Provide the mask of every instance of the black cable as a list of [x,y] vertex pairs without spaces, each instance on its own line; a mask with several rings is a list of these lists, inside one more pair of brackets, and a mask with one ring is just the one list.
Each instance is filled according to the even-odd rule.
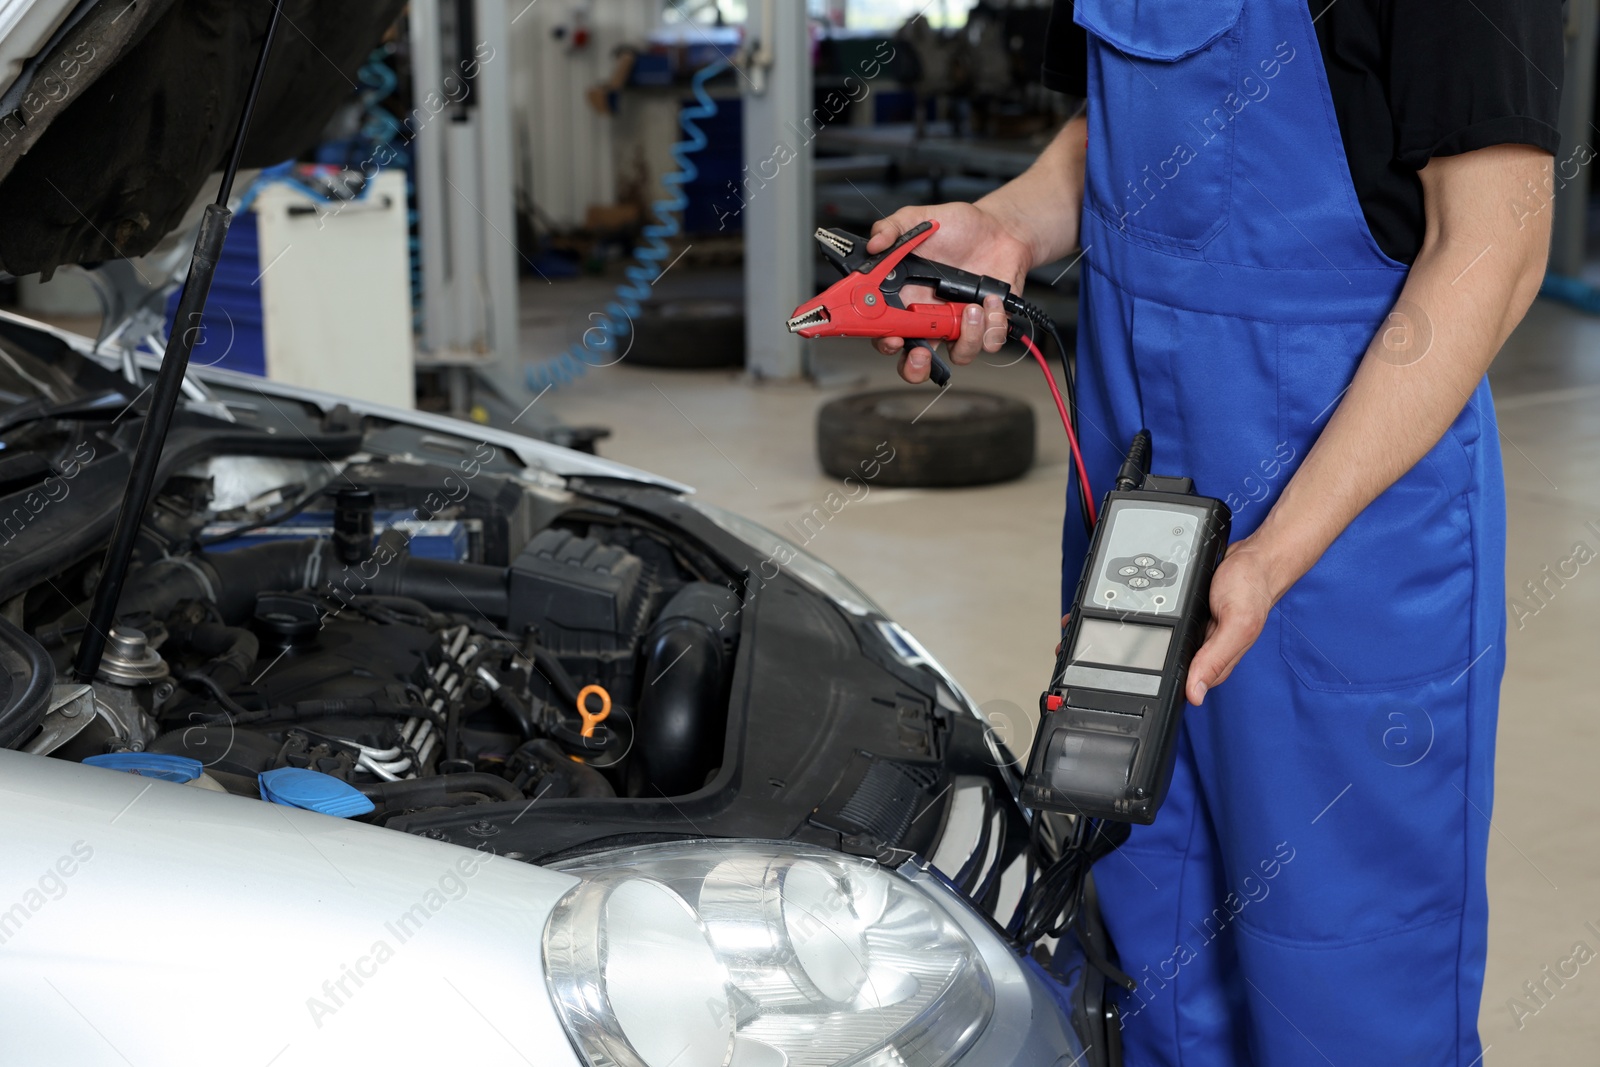
[[[1044,817],[1036,812],[1030,832],[1030,854],[1041,871],[1036,881],[1024,891],[1023,902],[1019,905],[1020,923],[1013,920],[1015,944],[1026,947],[1046,937],[1060,938],[1070,930],[1081,930],[1085,909],[1087,875],[1094,864],[1120,846],[1132,830],[1128,824],[1079,817],[1074,820],[1069,836],[1061,845],[1059,855],[1052,857],[1043,839]],[[1114,981],[1127,985],[1126,976],[1106,959],[1096,946],[1089,946],[1085,953],[1091,964]]]
[[1048,320],[1047,327],[1057,350],[1058,357],[1063,373],[1064,389],[1071,418],[1075,431],[1079,429],[1079,416],[1076,392],[1076,374],[1067,345],[1053,320]]
[[1087,900],[1089,895],[1089,881],[1086,877],[1080,880],[1077,889],[1077,899],[1073,907],[1074,918],[1070,925],[1076,939],[1084,954],[1086,962],[1114,983],[1131,992],[1137,990],[1137,982],[1109,959],[1089,932],[1086,921],[1090,910]]
[[1020,935],[1027,918],[1027,911],[1035,881],[1035,866],[1030,860],[1024,863],[1024,886],[1013,911],[1012,916],[1006,925],[1006,933],[1015,944],[1023,944]]
[[1032,892],[1018,938],[1019,944],[1030,945],[1046,937],[1059,937],[1075,919],[1075,906],[1086,857],[1080,849],[1068,849],[1042,873]]
[[278,512],[270,513],[255,523],[236,527],[227,531],[207,537],[196,536],[195,543],[201,549],[239,538],[247,534],[281,524],[301,514],[313,502],[325,494],[326,486],[324,485],[303,494],[287,507]]
[[1017,943],[1024,946],[1030,945],[1049,934],[1053,919],[1059,915],[1065,906],[1064,894],[1070,889],[1072,876],[1082,857],[1069,841],[1063,845],[1058,856],[1052,857],[1043,837],[1044,820],[1036,815],[1030,827],[1030,853],[1040,869],[1038,876],[1025,895],[1021,908],[1022,920],[1016,935]]
[[[1063,387],[1070,420],[1082,448],[1085,439],[1081,429],[1076,388],[1076,375],[1070,359],[1068,348],[1054,320],[1046,318],[1046,327],[1056,348],[1063,375]],[[1089,489],[1080,480],[1078,498],[1081,517],[1085,524],[1085,529],[1092,532],[1093,524],[1091,513]]]
[[[1003,300],[1006,311],[1049,333],[1056,350],[1063,374],[1062,384],[1070,425],[1081,446],[1084,439],[1081,432],[1076,391],[1076,377],[1072,367],[1068,348],[1056,323],[1043,309],[1015,294],[1009,294]],[[1086,531],[1091,532],[1094,526],[1090,491],[1081,478],[1069,471],[1069,476],[1076,484],[1080,515]]]
[[243,707],[211,676],[197,670],[179,675],[178,680],[185,684],[196,684],[209,691],[214,700],[222,706],[235,723],[241,722],[263,716],[264,712],[252,711]]

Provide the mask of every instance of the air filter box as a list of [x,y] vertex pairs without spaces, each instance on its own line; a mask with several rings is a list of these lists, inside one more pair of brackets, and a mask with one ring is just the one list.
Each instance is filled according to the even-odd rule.
[[640,558],[623,548],[576,535],[566,530],[546,529],[535,536],[511,564],[509,585],[508,622],[512,634],[520,634],[529,627],[537,629],[542,644],[565,655],[614,649],[618,636],[630,635],[640,626],[643,563]]

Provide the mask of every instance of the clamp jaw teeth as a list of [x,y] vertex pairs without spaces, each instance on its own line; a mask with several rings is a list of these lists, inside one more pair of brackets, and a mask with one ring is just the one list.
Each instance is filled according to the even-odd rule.
[[818,306],[787,320],[786,324],[789,332],[796,333],[808,328],[824,325],[830,321],[826,307]]
[[826,228],[818,228],[814,235],[815,239],[827,249],[833,252],[842,259],[850,256],[855,248],[855,243]]

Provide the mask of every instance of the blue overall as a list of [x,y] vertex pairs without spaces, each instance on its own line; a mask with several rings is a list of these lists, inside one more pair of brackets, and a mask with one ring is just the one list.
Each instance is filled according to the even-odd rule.
[[[1504,500],[1497,435],[1485,382],[1440,443],[1355,520],[1272,612],[1260,638],[1226,681],[1186,715],[1174,783],[1158,819],[1094,869],[1108,926],[1138,992],[1119,993],[1128,1065],[1473,1065],[1481,1054],[1476,1028],[1486,949],[1485,861],[1496,711],[1504,648]],[[1152,429],[1156,473],[1191,475],[1199,491],[1231,503],[1236,541],[1255,530],[1318,436],[1379,328],[1416,331],[1400,362],[1427,348],[1427,323],[1411,312],[1389,317],[1408,271],[1375,244],[1352,184],[1306,0],[1077,0],[1075,17],[1089,32],[1089,131],[1079,354],[1080,435],[1096,492],[1106,490],[1135,431]],[[1087,545],[1075,504],[1069,497],[1064,542],[1063,602],[1071,598]]]

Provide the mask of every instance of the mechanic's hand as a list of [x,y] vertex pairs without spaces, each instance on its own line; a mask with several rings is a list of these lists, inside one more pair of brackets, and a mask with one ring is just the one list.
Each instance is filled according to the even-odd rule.
[[1288,587],[1279,588],[1281,568],[1266,550],[1247,537],[1231,545],[1213,578],[1210,591],[1211,620],[1208,624],[1205,640],[1191,662],[1185,694],[1190,704],[1199,705],[1209,690],[1227,679],[1236,665],[1261,634],[1270,612]]
[[[930,218],[939,221],[940,230],[916,249],[927,259],[1003,280],[1010,285],[1013,293],[1020,294],[1032,260],[1031,250],[990,212],[972,203],[956,202],[941,205],[907,207],[874,224],[866,250],[873,255],[885,249],[909,229]],[[981,352],[997,352],[1005,344],[1007,320],[1000,298],[991,297],[984,305],[969,305],[964,309],[961,338],[948,346],[951,358],[958,365],[968,364]],[[909,383],[927,381],[932,354],[923,346],[906,353],[903,337],[876,338],[875,347],[886,355],[900,354],[899,374]],[[910,285],[901,291],[904,304],[939,302],[930,288]]]

